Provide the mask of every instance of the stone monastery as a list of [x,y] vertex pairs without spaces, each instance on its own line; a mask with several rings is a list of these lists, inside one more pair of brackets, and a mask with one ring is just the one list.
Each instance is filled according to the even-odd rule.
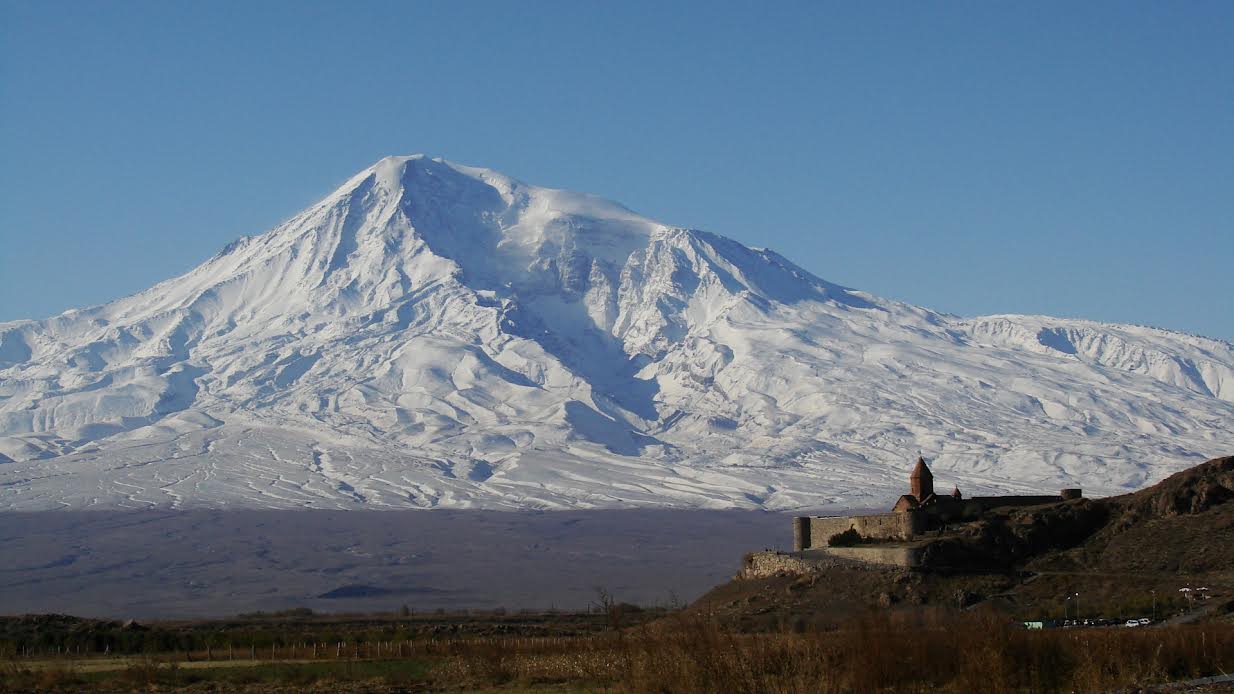
[[947,524],[976,520],[989,511],[997,508],[1034,506],[1081,498],[1081,489],[1065,489],[1058,495],[998,496],[964,498],[958,488],[946,495],[935,494],[933,475],[923,458],[918,458],[910,476],[910,493],[900,496],[890,513],[852,516],[798,517],[794,519],[794,550],[798,552],[834,546],[833,540],[844,534],[864,540],[909,542],[926,534],[946,529]]

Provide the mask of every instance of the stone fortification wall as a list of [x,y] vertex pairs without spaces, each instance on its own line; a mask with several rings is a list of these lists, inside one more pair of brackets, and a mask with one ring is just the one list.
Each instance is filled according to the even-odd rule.
[[857,547],[829,547],[826,552],[837,557],[873,564],[911,568],[922,566],[923,549],[919,547],[901,546],[859,546]]
[[832,536],[853,529],[864,538],[894,540],[908,540],[923,530],[925,519],[920,513],[910,512],[856,516],[818,517],[800,517],[795,520],[794,529],[795,551],[828,547],[828,541]]
[[774,551],[764,551],[747,554],[742,569],[736,576],[737,579],[750,579],[765,578],[780,575],[807,575],[838,567],[854,569],[873,570],[885,564],[878,564],[866,561],[866,557],[842,557],[829,552],[816,551],[804,554],[792,554]]
[[972,497],[966,501],[979,504],[983,510],[999,508],[1022,506],[1032,506],[1058,503],[1064,499],[1059,495],[1024,495],[1018,496]]
[[737,578],[742,579],[764,578],[785,574],[810,574],[832,566],[825,558],[814,559],[772,551],[750,553],[746,558],[742,570],[738,573]]
[[921,547],[899,546],[862,546],[864,547],[831,548],[803,553],[785,553],[773,551],[754,552],[746,556],[742,570],[737,574],[736,579],[750,579],[765,578],[780,575],[808,575],[839,567],[853,569],[876,570],[882,567],[915,568],[922,566],[923,551]]

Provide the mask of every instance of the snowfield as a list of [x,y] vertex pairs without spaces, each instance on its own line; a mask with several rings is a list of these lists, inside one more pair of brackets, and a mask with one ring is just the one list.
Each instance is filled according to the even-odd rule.
[[1078,485],[1094,496],[1135,489],[1207,458],[1234,452],[1234,344],[1145,327],[1030,316],[956,317],[829,284],[773,253],[703,232],[666,226],[593,196],[530,186],[492,171],[414,155],[384,159],[270,233],[238,240],[194,270],[129,298],[43,320],[0,323],[0,509],[23,510],[144,507],[580,509],[643,506],[787,510],[884,506],[904,490],[909,461],[919,450],[931,460],[940,486],[957,482],[965,493],[1051,490]]

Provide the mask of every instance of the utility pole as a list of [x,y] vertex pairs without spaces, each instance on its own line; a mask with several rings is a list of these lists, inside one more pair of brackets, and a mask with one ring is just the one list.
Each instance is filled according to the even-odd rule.
[[1150,591],[1152,595],[1153,609],[1153,621],[1156,622],[1157,620],[1157,592],[1155,589],[1151,589]]

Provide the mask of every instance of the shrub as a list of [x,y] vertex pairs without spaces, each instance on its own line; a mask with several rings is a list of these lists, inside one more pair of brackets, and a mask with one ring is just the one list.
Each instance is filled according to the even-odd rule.
[[854,528],[849,528],[848,530],[832,535],[827,543],[831,546],[842,547],[849,547],[863,543],[864,539]]

